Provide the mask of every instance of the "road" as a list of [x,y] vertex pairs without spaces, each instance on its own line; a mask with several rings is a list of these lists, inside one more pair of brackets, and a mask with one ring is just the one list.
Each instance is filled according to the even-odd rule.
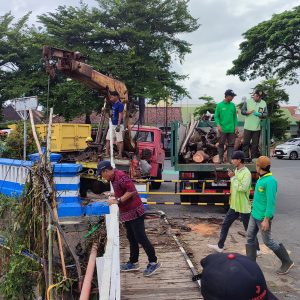
[[[300,160],[295,161],[285,160],[279,160],[275,158],[272,161],[272,169],[273,174],[278,181],[278,191],[276,213],[272,225],[272,232],[274,238],[285,245],[291,252],[291,256],[297,267],[290,273],[293,278],[300,277],[300,270],[298,266],[300,265],[300,178]],[[151,206],[151,209],[163,210],[169,218],[197,217],[202,218],[213,218],[222,219],[225,213],[224,208],[212,206],[191,206],[159,205],[157,206]],[[173,171],[169,161],[166,161],[163,175],[163,179],[178,179],[178,174]],[[170,201],[175,201],[179,203],[179,196],[167,196],[151,195],[151,200],[159,202]],[[168,183],[163,183],[160,191],[174,191],[174,184]],[[300,283],[296,281],[294,288],[300,293]],[[292,299],[297,299],[297,297]]]

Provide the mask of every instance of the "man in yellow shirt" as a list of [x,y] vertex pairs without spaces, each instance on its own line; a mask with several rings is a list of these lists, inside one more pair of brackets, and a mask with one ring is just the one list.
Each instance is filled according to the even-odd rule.
[[[247,231],[251,210],[251,203],[249,198],[249,194],[251,187],[251,173],[248,168],[244,164],[245,156],[243,151],[235,151],[232,156],[232,164],[237,168],[233,171],[228,168],[228,175],[230,178],[231,183],[230,190],[230,207],[226,215],[222,225],[220,236],[219,240],[217,245],[208,244],[208,247],[217,251],[218,252],[223,252],[224,248],[224,244],[230,227],[234,221],[241,217],[242,222],[245,229]],[[259,251],[258,241],[256,238],[257,251]]]

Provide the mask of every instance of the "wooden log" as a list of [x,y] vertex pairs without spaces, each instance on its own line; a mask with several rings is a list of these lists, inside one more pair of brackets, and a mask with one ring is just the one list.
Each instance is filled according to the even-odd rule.
[[193,133],[195,128],[198,126],[199,122],[200,121],[194,121],[192,122],[187,135],[186,136],[186,137],[182,145],[180,150],[180,154],[184,153],[185,152],[185,148],[190,138]]
[[209,155],[204,152],[205,151],[199,150],[201,151],[197,151],[193,156],[193,161],[199,163],[201,163],[207,161],[209,159]]
[[219,155],[215,155],[215,157],[214,155],[212,159],[213,163],[219,163],[220,161]]

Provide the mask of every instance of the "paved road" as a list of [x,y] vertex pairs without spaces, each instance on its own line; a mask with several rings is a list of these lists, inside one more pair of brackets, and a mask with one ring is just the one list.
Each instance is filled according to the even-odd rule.
[[[274,159],[272,161],[272,170],[274,175],[277,179],[279,184],[279,188],[277,200],[277,208],[275,217],[273,222],[272,229],[274,238],[284,243],[288,248],[292,250],[292,255],[294,260],[297,265],[300,265],[300,160],[294,161]],[[202,217],[213,217],[222,218],[224,215],[224,209],[221,207],[173,206],[160,205],[155,208],[165,211],[169,217],[197,216]],[[165,179],[177,179],[179,175],[172,171],[172,167],[170,165],[170,161],[166,161],[163,177]],[[174,201],[179,202],[179,196],[151,196],[152,201]],[[159,191],[172,191],[174,188],[174,184],[168,183],[164,183]]]

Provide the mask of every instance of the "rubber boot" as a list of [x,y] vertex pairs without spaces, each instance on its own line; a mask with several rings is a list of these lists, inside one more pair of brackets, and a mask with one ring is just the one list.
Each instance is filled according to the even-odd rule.
[[283,275],[287,274],[294,265],[294,262],[291,260],[289,255],[283,244],[280,244],[280,248],[274,252],[279,259],[281,260],[282,264],[280,268],[278,269],[276,273],[279,275]]
[[246,244],[246,255],[254,261],[256,261],[257,254],[256,251],[256,245],[252,245]]

